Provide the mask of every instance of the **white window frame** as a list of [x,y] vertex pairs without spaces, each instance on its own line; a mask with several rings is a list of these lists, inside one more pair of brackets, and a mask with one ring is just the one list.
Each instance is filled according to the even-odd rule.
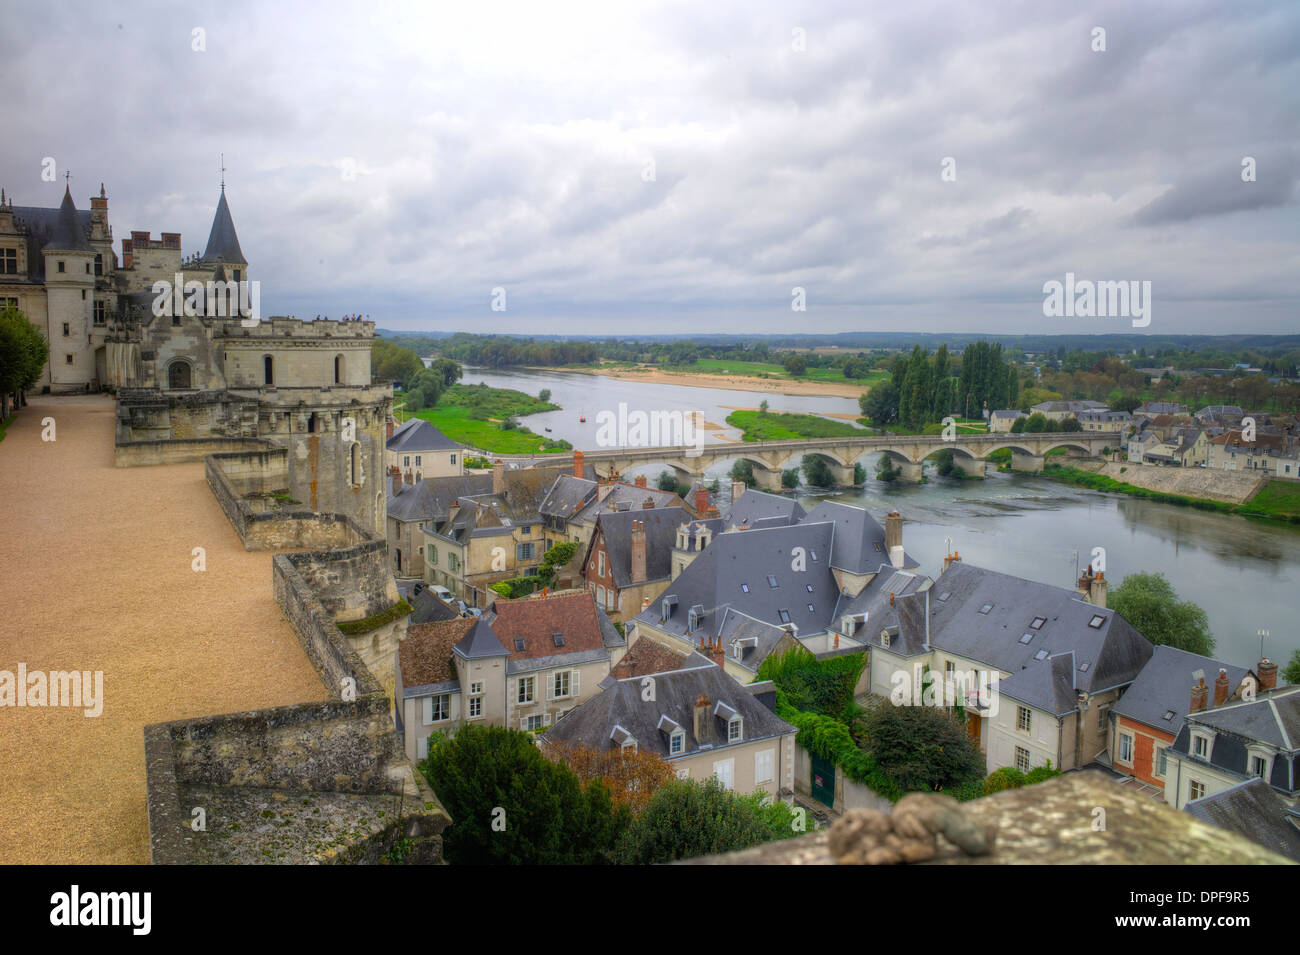
[[518,679],[517,686],[516,701],[517,705],[529,705],[536,702],[536,680],[535,676],[523,676]]
[[775,782],[776,749],[772,748],[755,753],[755,784],[760,785],[766,783]]
[[[1031,755],[1028,749],[1017,745],[1014,749],[1015,768],[1021,772],[1028,772],[1031,768]],[[1022,761],[1024,765],[1021,765]]]
[[672,733],[669,738],[669,756],[681,755],[684,751],[685,743],[685,732],[679,728]]
[[1132,764],[1133,760],[1135,745],[1134,735],[1130,733],[1121,733],[1119,737],[1119,751],[1117,757],[1117,761],[1127,764]]
[[[1152,769],[1152,775],[1157,778],[1163,779],[1167,774],[1168,748],[1168,744],[1162,745],[1157,744],[1154,749]],[[1164,763],[1163,769],[1162,762]]]
[[728,719],[728,743],[734,743],[743,742],[743,718],[738,715]]
[[470,683],[470,692],[467,715],[468,719],[483,719],[483,690],[484,684],[480,681],[475,681]]
[[733,757],[725,760],[720,760],[713,763],[713,774],[726,789],[733,791],[734,787],[735,775],[734,771],[735,761]]
[[1188,783],[1188,802],[1204,797],[1206,793],[1206,788],[1204,783],[1199,780],[1189,778]]
[[[436,694],[424,698],[424,704],[423,723],[428,724],[450,720],[450,694]],[[438,716],[439,711],[446,715]]]
[[1016,715],[1017,725],[1017,730],[1032,735],[1032,711],[1027,706],[1017,705],[1017,711]]
[[[1191,755],[1209,762],[1212,756],[1213,744],[1213,739],[1211,735],[1207,733],[1195,730],[1191,732],[1191,741],[1189,749]],[[1203,746],[1204,752],[1200,751]]]

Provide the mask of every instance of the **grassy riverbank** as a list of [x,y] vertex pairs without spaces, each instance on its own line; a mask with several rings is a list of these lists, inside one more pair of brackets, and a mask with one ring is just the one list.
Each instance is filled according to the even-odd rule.
[[1158,502],[1300,526],[1300,484],[1277,480],[1269,481],[1251,501],[1239,505],[1155,491],[1116,480],[1106,476],[1064,465],[1048,464],[1041,476],[1099,491],[1121,493]]
[[743,431],[743,441],[757,441],[828,437],[861,436],[864,431],[846,422],[837,421],[815,415],[750,411],[735,411],[727,416],[726,423]]
[[572,445],[535,434],[526,427],[517,423],[515,418],[546,411],[559,410],[559,405],[541,400],[516,390],[457,384],[445,391],[436,406],[419,412],[416,416],[430,422],[452,440],[464,445],[492,453],[505,454],[526,454],[542,451],[568,450]]

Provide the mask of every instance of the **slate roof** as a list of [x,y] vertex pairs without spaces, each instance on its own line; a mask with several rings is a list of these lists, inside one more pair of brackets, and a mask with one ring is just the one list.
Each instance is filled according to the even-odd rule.
[[387,487],[387,515],[401,521],[444,521],[449,518],[452,506],[460,497],[491,490],[492,475],[470,475],[425,479],[413,485],[404,485],[400,494],[396,496],[392,495],[393,480],[390,472]]
[[1267,782],[1276,790],[1295,795],[1300,788],[1300,687],[1286,687],[1260,695],[1252,702],[1237,702],[1189,715],[1170,749],[1193,765],[1204,760],[1189,754],[1191,728],[1201,727],[1214,731],[1214,741],[1210,751],[1210,766],[1243,779],[1250,777],[1248,762],[1250,754],[1248,748],[1253,743],[1262,743],[1277,751]]
[[[635,618],[696,643],[700,636],[715,636],[728,607],[777,626],[793,622],[803,635],[825,631],[839,600],[840,590],[828,563],[834,524],[822,523],[730,531],[716,536],[713,541],[668,587],[657,601]],[[794,547],[804,548],[807,569],[797,571],[792,569]],[[696,631],[688,628],[689,610],[697,605],[703,610]],[[677,598],[666,619],[661,616],[666,601]],[[788,621],[780,615],[785,610]]]
[[395,429],[393,437],[387,441],[386,449],[397,453],[460,449],[461,445],[454,442],[430,423],[421,419],[414,419],[415,423],[399,431]]
[[[15,225],[25,232],[24,240],[27,254],[27,278],[34,282],[44,281],[45,263],[42,252],[46,247],[57,248],[52,242],[64,207],[54,208],[13,206]],[[90,210],[80,211],[74,209],[75,222],[85,245],[84,249],[78,246],[72,250],[85,250],[90,248],[87,239],[92,227]],[[21,276],[7,276],[5,280],[11,283]],[[70,198],[70,193],[65,188],[65,204]],[[145,293],[151,302],[152,293]]]
[[556,479],[547,493],[539,509],[544,516],[568,520],[579,510],[595,497],[599,485],[596,481],[576,477],[571,474],[561,474]]
[[[691,521],[690,513],[681,507],[663,507],[601,514],[596,524],[603,538],[607,555],[616,586],[621,589],[634,584],[669,579],[672,569],[672,555],[678,527]],[[634,522],[643,523],[646,537],[646,581],[632,581],[631,543]],[[592,543],[594,548],[597,537],[593,534]]]
[[[855,597],[843,593],[830,624],[838,630],[842,624],[844,615],[853,615],[855,619],[854,639],[877,646],[881,644],[880,631],[891,627],[897,634],[898,620],[897,603],[890,605],[890,593],[895,594],[895,601],[903,596],[917,592],[930,578],[910,570],[897,570],[889,564],[881,564],[876,575]],[[923,652],[923,645],[919,642],[915,648],[905,647],[897,641],[891,641],[891,651],[904,655]]]
[[[874,573],[883,561],[889,563],[889,555],[885,547],[885,530],[865,509],[832,501],[822,501],[799,522],[808,524],[826,521],[836,525],[831,555],[831,567],[857,575]],[[916,567],[918,562],[904,555],[904,567]]]
[[1024,412],[1017,409],[1001,409],[990,412],[990,419],[997,418],[1009,418],[1014,420],[1023,417],[1027,417]]
[[1186,803],[1183,811],[1207,823],[1243,836],[1287,858],[1300,862],[1300,830],[1297,826],[1298,817],[1262,779],[1254,778],[1219,792]]
[[79,251],[88,252],[92,250],[87,237],[87,233],[79,220],[78,213],[70,193],[70,188],[65,186],[65,195],[56,216],[49,239],[45,244],[44,249],[64,251]]
[[722,614],[722,622],[719,629],[722,647],[727,657],[746,669],[755,673],[765,658],[770,655],[782,639],[789,636],[789,632],[781,627],[758,620],[729,608]]
[[247,262],[242,253],[225,195],[223,186],[204,253],[201,262],[211,264],[219,261],[233,264],[246,265]]
[[491,627],[485,615],[473,619],[473,625],[465,635],[454,645],[454,651],[467,659],[476,659],[511,655]]
[[[1001,694],[1049,712],[1063,714],[1062,674],[1070,674],[1070,707],[1077,692],[1096,692],[1132,682],[1151,655],[1153,645],[1116,612],[1085,602],[1076,592],[954,561],[935,581],[928,594],[930,646],[1011,674],[998,685]],[[925,643],[926,594],[919,592],[897,599],[900,634],[909,646]],[[1073,652],[1069,671],[1056,657]],[[1031,626],[1039,616],[1044,620],[1038,628]],[[1098,617],[1099,627],[1089,626]]]
[[[1221,668],[1227,670],[1230,698],[1250,671],[1245,668],[1168,646],[1155,646],[1151,657],[1111,711],[1116,714],[1176,736],[1181,728],[1190,706],[1191,689],[1196,682],[1195,673],[1201,671],[1209,691],[1209,701],[1213,702],[1214,684]],[[1173,714],[1166,719],[1167,712]]]
[[753,526],[760,521],[778,519],[785,524],[793,524],[801,520],[806,513],[799,503],[793,498],[750,489],[746,489],[732,504],[730,512],[726,518],[730,527],[745,524]]
[[[636,740],[639,751],[657,754],[666,759],[679,759],[705,752],[724,753],[734,745],[744,745],[759,739],[775,739],[797,730],[766,709],[753,694],[714,664],[710,663],[656,675],[654,701],[643,700],[642,676],[619,680],[611,677],[601,683],[603,691],[568,712],[542,736],[547,741],[569,743],[603,751],[618,746],[612,736],[619,727]],[[711,715],[719,712],[719,703],[739,713],[743,720],[743,741],[727,745],[727,721],[716,715],[712,715],[712,744],[702,748],[695,734],[694,706],[701,695],[707,698]],[[669,755],[667,731],[660,729],[664,716],[681,727],[685,736],[683,753]]]
[[685,507],[683,500],[673,492],[661,491],[655,488],[644,488],[622,482],[616,482],[602,501],[598,494],[568,519],[575,521],[594,521],[602,514],[644,509],[644,502],[648,499],[654,502],[654,508]]
[[417,595],[408,599],[414,609],[409,619],[411,624],[419,624],[456,619],[460,616],[455,609],[435,595],[431,589],[426,588]]
[[417,695],[411,690],[457,680],[457,675],[452,659],[453,648],[465,637],[475,621],[468,618],[457,618],[451,620],[413,624],[409,628],[398,649],[404,696]]

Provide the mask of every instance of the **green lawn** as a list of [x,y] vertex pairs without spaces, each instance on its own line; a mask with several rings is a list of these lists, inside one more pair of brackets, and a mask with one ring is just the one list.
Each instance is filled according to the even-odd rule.
[[741,430],[745,441],[776,440],[822,437],[861,436],[863,432],[849,423],[807,414],[769,413],[765,414],[753,411],[736,411],[727,416],[726,423]]
[[559,406],[515,390],[458,385],[446,390],[436,407],[420,411],[417,416],[431,423],[453,441],[489,452],[503,454],[521,454],[569,449],[569,444],[534,434],[522,425],[514,430],[503,430],[499,422],[507,418],[516,418],[543,411],[558,410]]
[[1252,516],[1261,516],[1300,524],[1300,482],[1277,480],[1270,480],[1252,499],[1241,506],[1240,512]]

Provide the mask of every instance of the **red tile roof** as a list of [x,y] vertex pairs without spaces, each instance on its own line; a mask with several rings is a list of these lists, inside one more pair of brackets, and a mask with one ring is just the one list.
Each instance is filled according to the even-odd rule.
[[403,686],[407,687],[446,682],[456,679],[456,672],[451,660],[453,647],[468,631],[475,621],[473,617],[448,620],[411,625],[399,647],[399,657]]
[[[583,590],[565,593],[514,599],[497,599],[492,608],[495,615],[491,622],[492,629],[515,661],[604,648],[604,643],[593,595]],[[557,632],[563,635],[563,645],[557,647],[553,637]],[[515,649],[515,639],[524,639],[524,648],[521,652]]]

